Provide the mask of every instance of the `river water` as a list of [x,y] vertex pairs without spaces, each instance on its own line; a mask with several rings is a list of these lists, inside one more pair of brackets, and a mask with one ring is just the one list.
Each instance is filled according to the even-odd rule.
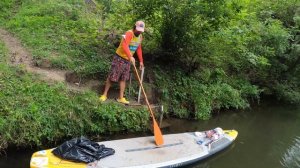
[[[205,160],[190,166],[192,168],[300,168],[300,107],[285,105],[275,101],[270,101],[243,111],[227,111],[216,115],[211,119],[207,121],[197,121],[174,119],[166,119],[165,121],[171,125],[171,126],[162,130],[163,134],[173,133],[177,133],[195,131],[201,131],[217,127],[221,127],[224,129],[233,129],[238,130],[239,134],[236,140],[229,148]],[[6,155],[0,157],[0,168],[25,168],[29,167],[30,157],[34,149],[19,150],[15,149],[11,149],[7,151]],[[107,138],[112,139],[127,138],[129,137],[144,136],[148,134],[146,133],[135,135],[115,135]]]
[[178,121],[173,121],[172,127],[170,128],[171,132],[178,132],[202,130],[210,129],[218,126],[224,129],[234,129],[240,133],[233,145],[226,150],[202,162],[190,167],[199,168],[300,168],[300,107],[283,105],[277,102],[269,102],[259,106],[244,111],[223,113],[214,116],[211,120],[203,122],[203,121],[188,122],[180,120]]

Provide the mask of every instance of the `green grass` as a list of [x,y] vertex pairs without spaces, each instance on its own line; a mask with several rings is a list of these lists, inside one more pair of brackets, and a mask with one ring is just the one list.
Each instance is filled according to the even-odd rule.
[[[108,48],[107,44],[103,41],[104,35],[107,33],[98,31],[100,23],[100,15],[90,12],[84,3],[84,1],[78,0],[61,1],[57,0],[45,1],[26,0],[22,2],[21,6],[17,5],[13,7],[18,9],[16,13],[2,24],[20,38],[23,44],[30,48],[34,58],[38,64],[43,60],[50,60],[52,67],[71,70],[84,75],[90,75],[98,73],[106,73],[110,63],[109,59],[112,53],[103,52],[102,48]],[[7,11],[11,5],[7,4],[7,8],[2,7]]]
[[82,135],[91,136],[102,134],[108,134],[113,132],[126,131],[140,131],[144,130],[149,122],[149,115],[146,109],[142,108],[138,109],[124,108],[124,106],[113,103],[107,104],[100,104],[98,101],[98,95],[92,92],[78,93],[69,92],[63,84],[50,85],[39,80],[39,78],[26,72],[20,67],[9,67],[5,61],[7,57],[7,51],[2,43],[0,43],[0,109],[0,149],[4,149],[9,145],[20,145],[24,146],[41,145],[51,142],[56,142],[67,137],[73,137]]

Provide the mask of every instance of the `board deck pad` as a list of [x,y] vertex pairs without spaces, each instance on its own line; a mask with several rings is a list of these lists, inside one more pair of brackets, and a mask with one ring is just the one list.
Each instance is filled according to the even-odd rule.
[[120,167],[141,167],[145,168],[160,167],[181,167],[179,166],[190,164],[208,157],[230,145],[235,139],[238,133],[234,130],[224,130],[224,134],[219,139],[208,145],[206,143],[208,139],[201,139],[196,133],[200,132],[192,132],[164,135],[164,144],[160,146],[155,146],[154,136],[132,138],[117,140],[98,142],[99,144],[104,145],[109,148],[113,148],[115,150],[115,154],[111,155],[89,164],[72,162],[70,161],[61,159],[52,154],[52,149],[44,150],[36,152],[32,155],[30,166],[32,168],[87,168]]

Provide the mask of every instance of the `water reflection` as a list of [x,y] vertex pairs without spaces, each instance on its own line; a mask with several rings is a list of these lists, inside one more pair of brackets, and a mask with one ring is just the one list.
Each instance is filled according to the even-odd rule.
[[299,168],[300,166],[300,138],[299,136],[295,138],[294,141],[293,145],[290,146],[284,154],[281,161],[280,162],[282,165],[283,166],[287,168]]

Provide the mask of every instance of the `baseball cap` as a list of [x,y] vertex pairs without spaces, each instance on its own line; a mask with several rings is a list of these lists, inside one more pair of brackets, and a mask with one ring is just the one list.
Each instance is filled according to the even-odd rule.
[[136,26],[136,30],[142,32],[144,32],[145,24],[143,21],[137,21],[135,25]]

